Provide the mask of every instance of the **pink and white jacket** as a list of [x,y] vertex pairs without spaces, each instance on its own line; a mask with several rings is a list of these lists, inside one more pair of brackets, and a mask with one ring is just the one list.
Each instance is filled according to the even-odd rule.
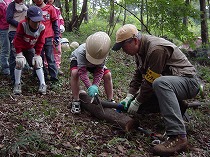
[[6,11],[9,4],[12,0],[0,0],[0,30],[5,30],[9,28],[9,24],[7,23],[6,16]]

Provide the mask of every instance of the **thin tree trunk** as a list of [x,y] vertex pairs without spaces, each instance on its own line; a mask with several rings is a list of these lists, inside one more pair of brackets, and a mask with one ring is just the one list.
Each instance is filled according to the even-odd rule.
[[201,30],[202,44],[207,44],[208,42],[208,28],[207,21],[206,6],[206,1],[204,0],[200,0],[200,6],[201,16],[200,14],[201,18]]
[[114,0],[110,0],[110,12],[109,25],[112,26],[114,25]]
[[81,12],[78,19],[77,29],[79,29],[80,26],[83,20],[87,13],[86,10],[87,12],[87,0],[83,0],[83,3]]
[[69,0],[65,0],[65,7],[64,5],[65,9],[65,13],[66,15],[64,21],[65,19],[65,25],[66,31],[71,31],[70,23],[69,20],[70,22],[69,9]]
[[[185,16],[183,19],[183,23],[186,27],[187,26],[188,20],[187,16],[186,18]],[[185,4],[187,7],[190,3],[190,0],[185,0]]]
[[210,20],[210,4],[209,0],[207,0],[208,7],[208,11],[209,15],[208,17]]
[[[124,14],[123,25],[125,24],[126,18],[126,10],[124,10]],[[124,2],[124,6],[126,9],[126,2]]]
[[84,20],[87,24],[89,19],[88,16],[88,8],[86,4],[85,14],[84,19]]

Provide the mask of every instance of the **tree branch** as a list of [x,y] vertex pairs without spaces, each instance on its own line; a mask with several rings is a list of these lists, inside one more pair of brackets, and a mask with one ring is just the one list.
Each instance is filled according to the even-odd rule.
[[114,2],[114,3],[123,8],[130,13],[137,19],[138,19],[138,20],[145,28],[147,32],[151,35],[151,34],[148,29],[146,25],[140,20],[142,19],[140,19],[134,14],[126,8],[120,4],[116,2]]

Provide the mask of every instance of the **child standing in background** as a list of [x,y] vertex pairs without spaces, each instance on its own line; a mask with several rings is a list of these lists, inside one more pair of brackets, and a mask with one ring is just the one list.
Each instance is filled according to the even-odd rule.
[[8,58],[9,58],[9,44],[8,31],[9,25],[6,20],[6,11],[9,4],[12,0],[0,0],[0,48],[1,50],[0,57],[1,73],[4,75],[8,75],[10,74]]
[[[53,6],[55,9],[58,19],[58,27],[60,30],[60,38],[62,38],[61,32],[62,33],[64,33],[65,29],[64,24],[64,20],[61,14],[60,8],[57,7],[52,4],[56,1],[54,0],[44,0],[45,3]],[[60,43],[56,46],[57,45],[53,44],[53,51],[55,59],[56,64],[58,69],[58,74],[60,75],[64,74],[63,73],[61,69],[61,57],[62,53],[61,48],[61,43]]]
[[14,0],[14,1],[10,3],[7,9],[6,16],[7,21],[9,24],[9,29],[8,33],[10,44],[10,52],[9,61],[10,75],[12,83],[13,85],[15,82],[14,70],[16,65],[15,58],[16,60],[16,54],[15,49],[12,42],[13,42],[14,36],[15,36],[17,27],[19,22],[25,19],[25,18],[27,11],[28,7],[24,4],[24,0]]
[[[50,81],[54,82],[58,81],[58,76],[57,78],[58,72],[58,70],[56,65],[54,56],[53,51],[53,41],[56,47],[57,46],[59,45],[59,36],[60,32],[58,26],[58,20],[54,7],[51,5],[46,5],[44,2],[44,0],[33,0],[33,1],[36,5],[42,9],[44,21],[43,22],[44,26],[45,24],[45,29],[48,31],[45,31],[45,43],[41,54],[42,56],[43,62],[45,57],[48,64],[48,69],[50,77]],[[45,78],[48,79],[46,68],[44,67]]]

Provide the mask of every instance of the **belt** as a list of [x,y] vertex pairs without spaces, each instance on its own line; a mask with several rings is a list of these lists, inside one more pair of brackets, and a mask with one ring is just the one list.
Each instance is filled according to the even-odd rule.
[[191,78],[197,78],[197,76],[196,75],[186,74],[181,76]]

